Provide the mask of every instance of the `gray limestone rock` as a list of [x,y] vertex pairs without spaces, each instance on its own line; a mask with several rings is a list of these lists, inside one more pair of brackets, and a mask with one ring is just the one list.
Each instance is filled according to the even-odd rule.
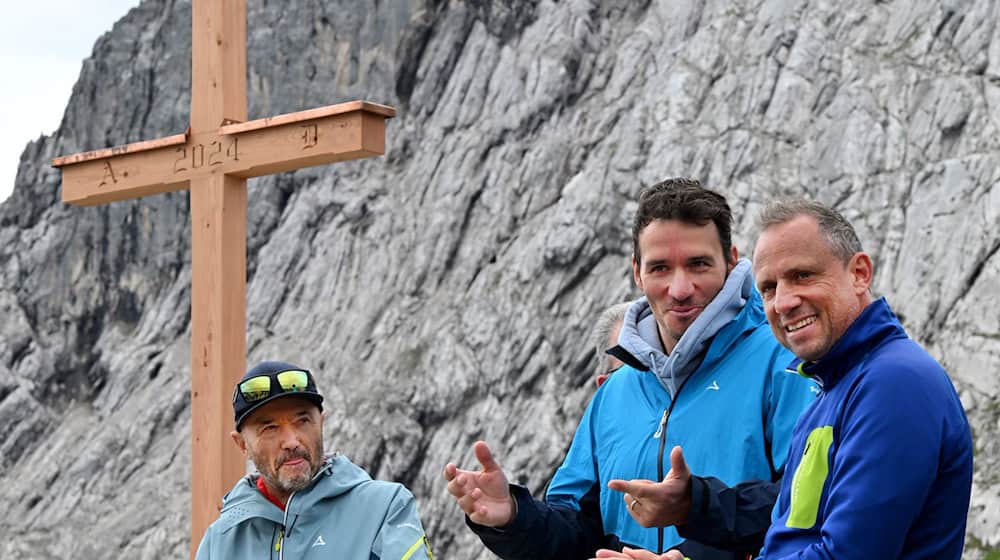
[[[630,218],[638,189],[668,176],[692,175],[728,195],[737,217],[735,239],[742,254],[751,251],[753,215],[769,197],[800,193],[834,205],[852,219],[877,264],[877,290],[889,298],[911,334],[945,364],[961,394],[974,428],[977,467],[966,558],[1000,545],[1000,190],[1000,5],[992,1],[652,0],[644,2],[426,0],[356,3],[252,0],[248,8],[250,118],[362,98],[397,106],[400,115],[387,126],[387,156],[252,180],[249,187],[248,361],[277,357],[312,367],[329,399],[327,447],[342,451],[377,477],[402,481],[412,488],[439,558],[491,558],[465,526],[440,474],[445,462],[474,463],[469,447],[477,438],[489,441],[510,477],[540,494],[562,458],[593,388],[588,326],[600,308],[635,295],[629,272]],[[1,556],[5,558],[182,558],[188,551],[190,264],[188,200],[184,192],[84,209],[61,204],[54,156],[178,133],[187,127],[191,4],[184,0],[146,0],[98,40],[82,71],[59,130],[26,146],[12,197],[0,209],[0,420],[7,427],[0,445]]]

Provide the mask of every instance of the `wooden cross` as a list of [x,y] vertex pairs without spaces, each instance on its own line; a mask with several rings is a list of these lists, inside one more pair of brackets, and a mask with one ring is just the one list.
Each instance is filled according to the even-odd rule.
[[394,108],[361,101],[351,102],[246,122],[246,0],[193,0],[192,5],[192,83],[190,127],[184,134],[57,158],[52,163],[62,171],[63,202],[92,205],[185,189],[190,189],[192,273],[192,324],[191,369],[192,383],[191,550],[192,557],[206,528],[218,515],[219,500],[245,472],[245,462],[228,436],[233,427],[232,389],[246,369],[246,178],[384,153],[385,119],[395,116]]

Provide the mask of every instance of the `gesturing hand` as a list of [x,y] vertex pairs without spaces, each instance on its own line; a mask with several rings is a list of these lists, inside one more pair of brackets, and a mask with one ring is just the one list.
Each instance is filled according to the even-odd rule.
[[675,446],[670,453],[671,469],[662,482],[654,482],[646,480],[613,480],[608,483],[609,488],[618,491],[625,492],[624,499],[630,514],[642,527],[663,527],[673,525],[686,525],[691,505],[691,474],[684,460],[680,446]]
[[478,441],[473,446],[474,455],[481,466],[481,471],[460,470],[454,463],[448,463],[444,470],[444,478],[448,482],[447,491],[455,497],[462,510],[477,524],[493,527],[500,527],[510,524],[516,513],[514,502],[509,490],[508,479],[494,458],[486,442]]

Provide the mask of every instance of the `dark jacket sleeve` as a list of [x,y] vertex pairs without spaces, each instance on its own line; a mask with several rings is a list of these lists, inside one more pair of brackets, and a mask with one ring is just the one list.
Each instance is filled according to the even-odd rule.
[[729,488],[718,478],[692,476],[692,497],[691,510],[687,525],[676,527],[682,537],[704,543],[717,548],[748,553],[756,553],[762,548],[765,535],[770,525],[772,511],[780,489],[780,483],[763,480],[748,481]]
[[526,488],[515,485],[509,486],[517,504],[516,518],[508,525],[502,528],[494,528],[475,524],[466,515],[466,523],[472,530],[493,553],[506,560],[547,560],[555,558],[570,560],[592,558],[598,548],[610,548],[621,549],[617,539],[605,537],[600,514],[599,499],[599,488],[596,484],[580,501],[580,510],[559,506],[553,506],[532,497]]

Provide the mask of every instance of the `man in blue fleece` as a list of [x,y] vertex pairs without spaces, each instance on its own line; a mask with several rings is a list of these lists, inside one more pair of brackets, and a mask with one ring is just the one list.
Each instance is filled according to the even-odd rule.
[[207,530],[196,553],[196,560],[260,559],[429,560],[433,558],[411,493],[401,484],[372,480],[366,472],[341,455],[324,456],[322,436],[322,398],[310,371],[281,361],[265,361],[251,368],[236,386],[233,397],[235,429],[230,436],[260,473],[242,478],[225,497],[220,516]]
[[[625,502],[606,486],[609,480],[639,478],[662,479],[670,459],[664,453],[682,444],[691,467],[732,484],[748,478],[779,480],[794,421],[815,397],[816,384],[802,377],[785,375],[783,366],[792,356],[770,334],[759,296],[753,286],[750,262],[739,258],[731,239],[731,210],[723,197],[691,179],[670,179],[642,191],[633,225],[633,276],[644,296],[629,306],[614,355],[626,363],[599,388],[583,416],[566,457],[550,484],[544,502],[534,499],[526,488],[511,484],[484,442],[475,443],[474,452],[482,468],[478,473],[447,464],[444,475],[471,528],[494,553],[506,559],[580,559],[592,557],[600,547],[638,546],[661,551],[675,547],[704,560],[738,560],[759,549],[759,542],[733,550],[716,550],[680,537],[674,528],[649,528],[638,524],[628,513],[646,508],[642,501]],[[749,532],[758,532],[767,526],[778,488],[776,483],[771,490],[758,493],[758,514]]]
[[[874,299],[870,291],[873,275],[873,262],[863,250],[852,226],[839,213],[811,201],[797,200],[770,204],[760,216],[761,233],[755,250],[754,271],[771,328],[778,340],[798,357],[788,366],[791,373],[816,379],[823,390],[813,406],[802,415],[795,427],[786,473],[760,558],[767,560],[804,559],[927,559],[956,560],[961,557],[971,490],[973,460],[970,428],[956,392],[942,367],[908,336],[884,299]],[[691,534],[713,535],[716,543],[722,529],[740,516],[740,496],[752,483],[730,490],[715,481],[705,487],[705,494],[686,521]],[[633,490],[646,502],[670,503],[684,493],[684,475],[678,484],[630,484],[625,490]],[[663,559],[680,560],[681,555],[672,552],[661,556],[646,551],[601,552],[599,558]],[[644,521],[654,524],[666,522],[665,516]]]

